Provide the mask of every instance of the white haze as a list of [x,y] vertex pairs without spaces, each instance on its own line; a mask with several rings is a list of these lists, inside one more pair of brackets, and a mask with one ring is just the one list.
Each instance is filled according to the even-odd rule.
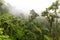
[[17,12],[15,11],[23,13],[24,11],[24,14],[28,15],[30,11],[30,10],[34,9],[36,12],[36,13],[40,14],[44,9],[45,11],[45,8],[49,7],[52,3],[56,1],[57,0],[5,0],[6,3],[11,5],[13,8],[12,7],[13,10],[11,11],[16,12],[12,14],[17,15],[18,14],[19,16],[19,13],[15,13]]

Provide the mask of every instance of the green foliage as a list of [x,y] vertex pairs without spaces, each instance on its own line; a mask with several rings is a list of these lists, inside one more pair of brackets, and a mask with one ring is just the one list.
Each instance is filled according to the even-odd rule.
[[38,16],[40,16],[33,10],[31,10],[30,13],[31,14],[29,20],[30,21],[31,21],[37,17]]
[[[45,11],[42,12],[42,16],[44,16],[44,17],[46,16],[46,18],[40,18],[38,14],[33,10],[30,11],[30,15],[27,21],[24,17],[16,17],[11,14],[7,12],[5,12],[6,9],[1,7],[3,4],[2,2],[0,2],[0,9],[2,9],[2,10],[0,10],[0,40],[52,40],[52,37],[51,37],[51,32],[50,32],[50,24],[51,24],[51,22],[54,22],[55,21],[54,19],[55,19],[56,15],[54,13],[51,13],[50,15],[48,11],[55,8],[53,8],[54,5],[53,5],[45,10]],[[60,30],[60,23],[57,24],[58,26],[57,26],[56,30],[57,30],[58,32],[56,33],[58,36],[57,36],[58,40],[60,40],[59,38],[60,38],[60,31],[59,31]],[[39,17],[39,18],[38,17]],[[47,18],[47,19],[46,18]],[[53,25],[54,26],[54,25]],[[54,28],[55,28],[55,27]],[[55,31],[54,32],[55,32]]]
[[54,10],[56,5],[56,9],[58,9],[58,1],[57,1],[53,3],[52,4],[48,9],[50,10]]
[[48,15],[48,11],[43,11],[42,14],[42,16],[47,16]]
[[[51,38],[50,40],[59,40],[59,36],[57,35],[58,34],[57,30],[58,28],[57,27],[58,27],[58,23],[57,23],[58,22],[58,19],[57,18],[59,17],[57,16],[57,10],[59,5],[58,3],[58,1],[54,2],[49,8],[46,9],[48,11],[44,11],[42,12],[42,16],[46,16],[47,20],[49,23],[51,25],[49,26],[50,28],[49,28],[49,32],[50,32]],[[50,10],[54,10],[54,13],[49,12]],[[47,38],[47,36],[45,36]],[[59,32],[60,33],[60,32]]]
[[0,40],[11,40],[8,35],[3,35],[3,32],[4,28],[0,28]]

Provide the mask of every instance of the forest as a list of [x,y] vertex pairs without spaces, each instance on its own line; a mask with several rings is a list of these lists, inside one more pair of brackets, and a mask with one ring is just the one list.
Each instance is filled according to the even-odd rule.
[[[0,40],[60,40],[60,22],[59,18],[60,18],[59,14],[60,12],[59,7],[60,9],[59,5],[60,5],[58,0],[55,2],[53,2],[51,6],[47,8],[42,12],[41,11],[41,16],[40,16],[33,10],[34,9],[30,10],[30,16],[29,14],[28,18],[25,18],[23,15],[17,16],[12,15],[9,10],[9,7],[4,4],[4,0],[0,0]],[[51,12],[52,11],[54,12]]]

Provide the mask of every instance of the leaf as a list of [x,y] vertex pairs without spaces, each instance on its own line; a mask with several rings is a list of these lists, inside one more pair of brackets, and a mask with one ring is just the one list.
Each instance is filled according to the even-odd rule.
[[4,30],[4,28],[0,28],[0,32],[2,30]]
[[46,40],[51,40],[51,37],[50,37],[46,35],[44,35],[44,38],[48,39]]

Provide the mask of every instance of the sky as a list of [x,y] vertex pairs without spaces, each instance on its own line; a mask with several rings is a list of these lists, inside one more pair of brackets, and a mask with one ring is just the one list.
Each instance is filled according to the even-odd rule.
[[5,2],[10,4],[12,6],[18,10],[22,10],[23,12],[27,13],[31,12],[29,11],[33,9],[37,12],[35,13],[40,13],[44,10],[46,9],[44,8],[48,8],[52,3],[56,1],[57,0],[5,0]]

